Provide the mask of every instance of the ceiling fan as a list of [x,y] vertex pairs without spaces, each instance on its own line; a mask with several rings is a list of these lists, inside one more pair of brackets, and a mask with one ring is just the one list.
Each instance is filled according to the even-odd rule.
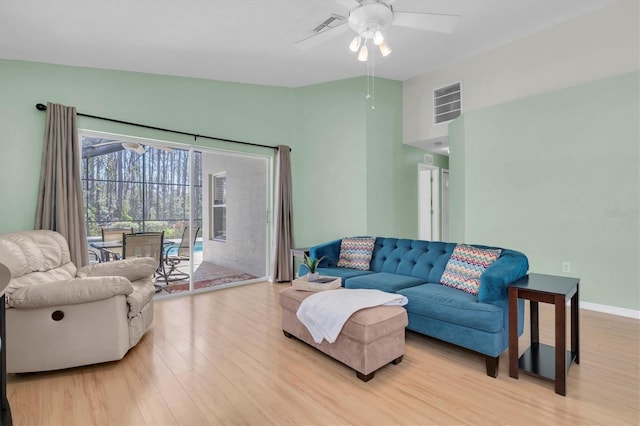
[[145,146],[151,147],[169,152],[173,152],[172,148],[161,145],[149,144],[144,144],[128,141],[115,140],[94,144],[89,147],[92,148],[98,148],[104,146],[116,144],[121,144],[122,148],[130,151],[135,152],[141,155],[147,152]]
[[359,61],[367,61],[368,52],[367,45],[369,41],[378,46],[382,55],[386,56],[391,53],[391,49],[384,39],[382,31],[392,25],[427,31],[446,33],[451,33],[459,20],[459,15],[401,11],[395,10],[392,5],[395,0],[333,0],[349,10],[348,17],[335,14],[313,29],[314,34],[294,43],[298,48],[305,50],[313,47],[350,29],[357,34],[349,46],[352,51],[357,52]]

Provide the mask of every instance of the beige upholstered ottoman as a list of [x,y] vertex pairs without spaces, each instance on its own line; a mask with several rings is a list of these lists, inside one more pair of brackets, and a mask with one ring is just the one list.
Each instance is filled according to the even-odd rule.
[[335,342],[331,344],[324,340],[319,344],[315,342],[305,326],[297,319],[296,312],[303,299],[315,293],[296,290],[290,287],[280,291],[280,304],[282,308],[282,329],[286,337],[295,337],[316,348],[335,359],[354,369],[358,378],[366,382],[374,377],[375,371],[389,363],[398,364],[402,359],[404,353],[405,335],[405,328],[408,323],[406,310],[400,306],[378,306],[359,310],[349,318]]

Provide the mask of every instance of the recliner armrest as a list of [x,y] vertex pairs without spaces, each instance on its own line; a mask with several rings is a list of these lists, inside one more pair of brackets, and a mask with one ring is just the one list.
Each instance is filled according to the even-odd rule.
[[67,280],[55,281],[37,285],[26,286],[18,289],[8,296],[7,303],[11,308],[38,308],[85,303],[109,298],[118,295],[130,295],[133,291],[133,286],[125,277],[112,276],[110,277],[97,277],[75,278]]
[[138,258],[133,258],[101,263],[85,266],[78,270],[77,277],[90,277],[117,276],[126,278],[130,281],[134,281],[152,276],[155,272],[158,266],[157,261],[150,257],[142,257]]

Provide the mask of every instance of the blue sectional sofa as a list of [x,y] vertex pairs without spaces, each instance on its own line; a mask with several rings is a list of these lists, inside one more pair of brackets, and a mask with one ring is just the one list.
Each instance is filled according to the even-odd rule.
[[[310,247],[310,255],[315,258],[324,257],[318,269],[320,274],[341,277],[344,288],[367,288],[403,294],[408,298],[407,310],[409,322],[407,329],[469,349],[485,355],[487,374],[497,378],[499,355],[508,348],[509,333],[508,324],[508,285],[528,273],[528,259],[523,253],[502,248],[499,258],[485,270],[480,279],[480,288],[477,296],[439,283],[456,243],[376,237],[369,271],[337,267],[342,239]],[[519,299],[518,335],[522,335],[524,323],[523,301]],[[309,271],[302,264],[299,271],[301,276]],[[472,245],[479,248],[496,248],[483,246]]]

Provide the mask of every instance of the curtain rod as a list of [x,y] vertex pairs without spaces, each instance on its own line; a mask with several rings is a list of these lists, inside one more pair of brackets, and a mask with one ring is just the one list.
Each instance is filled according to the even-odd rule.
[[[148,125],[125,121],[76,112],[77,115],[80,116],[107,121],[123,124],[149,129],[156,130],[178,134],[189,136],[193,136],[195,138],[201,138],[220,141],[240,144],[264,148],[269,148],[277,151],[278,147],[248,142],[215,137],[197,134],[175,130],[152,126]],[[40,111],[47,111],[47,106],[41,103],[36,104],[36,109]],[[291,148],[289,148],[290,152]]]

